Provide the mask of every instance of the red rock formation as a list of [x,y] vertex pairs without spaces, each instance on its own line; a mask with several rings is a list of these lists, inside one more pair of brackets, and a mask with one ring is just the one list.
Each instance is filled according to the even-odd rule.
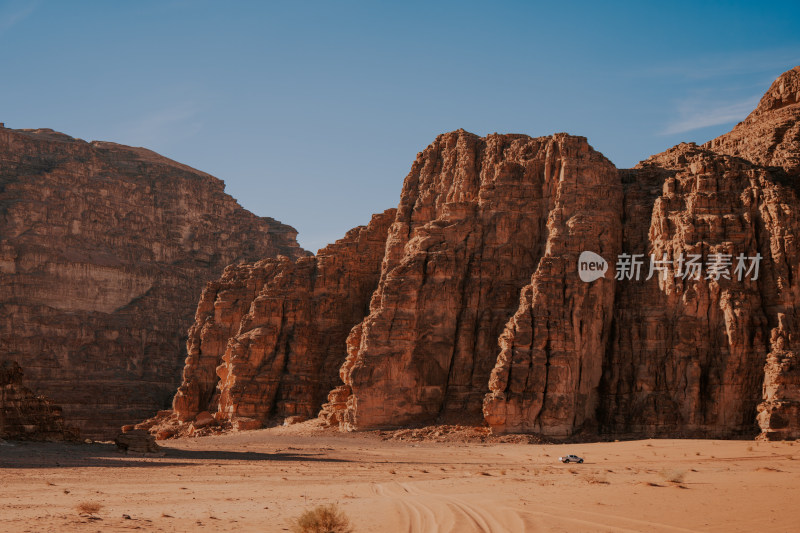
[[[623,253],[667,258],[667,274],[647,280],[647,265],[640,281],[620,280],[611,299],[600,300],[594,310],[612,330],[607,344],[593,350],[589,388],[582,391],[584,350],[568,342],[584,327],[585,314],[565,290],[560,298],[559,282],[535,272],[531,286],[524,290],[521,307],[500,339],[501,350],[484,407],[487,422],[497,431],[528,431],[563,437],[585,429],[610,434],[661,436],[722,436],[755,435],[756,416],[767,439],[798,436],[798,375],[791,346],[798,335],[795,314],[798,305],[800,264],[797,184],[790,177],[797,173],[798,71],[794,69],[775,82],[756,110],[730,133],[703,146],[681,145],[644,161],[636,170],[623,172]],[[761,257],[759,279],[705,279],[694,280],[676,277],[681,255],[699,254],[705,264],[716,253],[731,254],[733,275],[737,256]],[[562,312],[566,319],[554,327],[554,309]],[[602,364],[602,378],[595,371]]]
[[0,337],[0,352],[22,363],[31,387],[62,405],[67,422],[80,426],[85,435],[96,437],[115,435],[120,425],[140,419],[167,403],[179,382],[184,340],[201,287],[230,263],[283,254],[296,258],[304,254],[295,241],[296,231],[273,220],[254,216],[225,194],[223,181],[145,150],[100,142],[89,143],[49,130],[13,130],[0,130]]
[[[506,232],[502,244],[518,253],[492,255],[488,265],[475,252],[487,241],[471,237],[494,227],[482,208],[491,167],[485,162],[479,140],[460,132],[442,136],[418,157],[404,188],[397,223],[390,234],[383,274],[369,315],[348,338],[349,356],[341,371],[345,385],[334,390],[322,415],[348,429],[427,422],[453,411],[468,413],[475,407],[470,392],[489,387],[483,406],[484,419],[497,431],[537,432],[563,437],[584,430],[608,434],[733,436],[756,434],[756,408],[766,435],[794,435],[797,427],[796,368],[792,343],[798,336],[795,314],[798,302],[798,201],[792,177],[797,170],[797,68],[779,79],[745,123],[703,148],[684,144],[648,160],[635,170],[618,173],[599,156],[574,157],[574,151],[560,149],[555,159],[542,158],[546,165],[561,157],[566,171],[556,179],[545,171],[540,181],[546,194],[529,195],[528,173],[514,175],[509,184],[523,189],[503,196],[528,205],[526,216],[508,225],[531,223],[535,231]],[[652,279],[582,282],[577,275],[577,256],[586,249],[608,257],[613,272],[617,251],[665,260],[663,279],[658,271]],[[759,279],[692,279],[675,278],[681,255],[699,254],[706,265],[715,254],[731,254],[733,274],[738,256],[761,257]],[[522,288],[519,308],[512,314],[507,300],[482,297],[498,282]],[[504,331],[473,318],[486,310],[510,317]],[[499,336],[500,348],[491,377],[482,370],[498,350],[475,339]],[[515,149],[498,149],[506,159],[491,164],[514,166]],[[527,287],[519,278],[526,269],[533,274]]]
[[615,281],[612,268],[602,277],[590,283],[582,281],[578,274],[579,257],[586,250],[604,257],[616,257],[620,249],[622,234],[622,188],[616,169],[595,157],[593,161],[588,157],[574,165],[559,177],[555,204],[548,217],[546,253],[538,265],[529,285],[523,288],[519,308],[506,326],[499,340],[500,352],[488,383],[490,392],[484,400],[483,411],[486,420],[494,430],[501,432],[533,432],[559,436],[571,435],[576,428],[594,420],[599,399],[597,390],[602,373],[602,362],[608,341],[614,302]]
[[757,418],[761,431],[760,437],[767,440],[787,440],[800,438],[800,364],[796,351],[787,351],[787,329],[786,316],[782,314],[778,316],[779,324],[773,331],[773,336],[771,340],[772,350],[768,357],[764,368],[763,401],[758,407],[758,414]]
[[208,283],[203,292],[195,314],[195,321],[189,330],[187,345],[187,357],[183,371],[183,380],[173,401],[173,409],[182,421],[192,420],[199,412],[210,409],[215,413],[218,402],[217,386],[219,378],[215,372],[221,361],[229,340],[238,333],[243,317],[248,313],[253,302],[269,279],[274,277],[292,261],[283,257],[276,260],[263,260],[254,264],[244,263],[227,267],[219,280]]
[[363,318],[367,311],[369,300],[377,284],[389,226],[394,221],[395,213],[393,209],[373,217],[369,225],[353,229],[342,239],[318,252],[316,257],[302,258],[295,262],[285,258],[229,267],[220,280],[207,285],[197,310],[195,323],[190,330],[184,380],[174,399],[174,410],[181,421],[193,421],[200,411],[209,410],[221,421],[230,421],[236,426],[252,428],[272,417],[315,416],[329,390],[336,386],[338,369],[345,357],[344,342],[351,328]]
[[782,191],[766,196],[762,219],[768,234],[768,244],[774,260],[774,278],[763,297],[770,329],[768,353],[764,369],[763,401],[758,407],[758,422],[764,438],[800,438],[800,379],[796,361],[800,336],[800,317],[797,313],[800,306],[800,284],[798,280],[800,257],[798,253],[798,209],[797,196],[800,191],[800,92],[800,66],[781,75],[771,86],[755,110],[729,133],[712,140],[704,146],[718,152],[739,156],[755,163],[780,169],[771,169],[775,179],[793,190],[793,196]]
[[[671,263],[666,277],[645,282],[620,284],[616,297],[614,334],[604,363],[605,371],[599,415],[602,432],[663,436],[723,436],[752,435],[755,430],[755,411],[761,392],[770,328],[777,324],[775,297],[786,254],[796,257],[797,251],[791,241],[784,243],[771,218],[784,202],[798,203],[792,191],[777,184],[769,171],[732,157],[722,156],[692,145],[682,145],[644,162],[643,167],[667,169],[662,191],[653,204],[647,252],[661,258],[665,253]],[[706,265],[714,253],[731,254],[731,279],[684,279],[675,276],[680,255],[699,254]],[[740,280],[734,273],[738,255],[762,257],[758,279],[745,276]],[[795,231],[785,216],[779,215],[781,228]],[[623,248],[631,253],[629,242]]]
[[127,427],[123,427],[124,431],[118,435],[114,440],[118,449],[127,453],[156,454],[160,452],[160,448],[155,442],[155,437],[145,430]]
[[[349,314],[350,334],[325,311],[308,313],[319,302],[342,300],[340,289],[318,295],[319,280],[333,279],[315,259],[271,261],[233,268],[203,296],[191,335],[185,382],[175,400],[176,414],[163,413],[166,435],[177,427],[177,416],[193,421],[204,408],[216,413],[216,419],[251,428],[269,416],[308,415],[317,405],[322,383],[314,369],[346,358],[338,373],[343,383],[333,389],[319,416],[348,430],[452,421],[486,422],[497,432],[534,432],[562,438],[584,433],[614,436],[755,436],[760,430],[764,439],[800,438],[800,373],[797,362],[800,321],[800,214],[798,159],[798,68],[777,80],[754,112],[731,132],[704,145],[682,144],[646,160],[634,169],[619,171],[582,138],[561,134],[536,139],[521,135],[491,135],[483,139],[462,130],[442,135],[419,155],[405,181],[395,221],[369,254],[373,277],[358,290],[363,304],[374,286],[367,316],[359,322],[356,310]],[[599,279],[582,281],[577,264],[583,251],[595,252],[610,263]],[[615,279],[618,255],[642,256],[642,272],[634,279]],[[698,278],[684,274],[687,261],[697,255],[703,270]],[[314,351],[326,326],[335,331],[323,344],[329,356]],[[708,270],[713,258],[730,261],[719,276]],[[387,241],[378,283],[377,276],[384,235]],[[348,287],[364,274],[351,273]],[[650,273],[651,255],[659,269]],[[749,269],[758,257],[758,274]],[[197,431],[217,431],[213,424]]]
[[762,98],[756,109],[730,132],[707,143],[703,146],[716,152],[740,157],[758,165],[780,167],[793,176],[800,176],[800,108],[800,65],[780,76],[771,86]]
[[52,404],[42,396],[36,396],[27,388],[23,384],[23,371],[15,361],[0,361],[0,438],[19,440],[40,440],[59,441],[77,436],[77,430],[65,431],[61,408]]
[[548,231],[573,235],[584,247],[597,249],[607,244],[597,236],[606,215],[583,211],[582,200],[565,208],[583,186],[598,205],[619,196],[616,169],[581,138],[562,134],[534,139],[523,135],[491,135],[483,139],[461,130],[440,136],[416,160],[404,184],[397,219],[389,235],[380,284],[372,300],[369,316],[354,330],[348,342],[350,353],[341,374],[347,387],[333,392],[330,404],[346,411],[338,416],[346,428],[365,428],[427,422],[443,417],[480,419],[481,404],[497,354],[497,337],[519,303],[519,291],[539,264],[545,264],[554,278],[562,276],[570,257],[549,259],[563,251],[551,249]]

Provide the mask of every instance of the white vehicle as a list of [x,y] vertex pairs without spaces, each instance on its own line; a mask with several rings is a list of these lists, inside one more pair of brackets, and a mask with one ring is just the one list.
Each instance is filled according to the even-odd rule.
[[582,463],[584,462],[583,458],[579,457],[580,456],[570,454],[562,457],[559,457],[559,461],[563,463],[568,463],[573,462],[578,463]]

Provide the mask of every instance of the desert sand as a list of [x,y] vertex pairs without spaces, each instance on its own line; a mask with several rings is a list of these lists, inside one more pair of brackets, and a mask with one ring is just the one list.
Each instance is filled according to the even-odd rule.
[[[80,531],[288,531],[291,520],[315,505],[336,503],[348,514],[356,532],[670,531],[797,531],[800,516],[800,443],[698,440],[647,440],[577,444],[531,444],[523,442],[479,442],[454,435],[442,442],[414,439],[411,434],[377,432],[344,434],[320,428],[315,420],[294,426],[163,442],[162,457],[121,454],[113,444],[0,443],[0,530],[5,532]],[[585,464],[560,464],[557,457],[571,452],[585,457]],[[80,504],[100,506],[93,514],[79,512]]]

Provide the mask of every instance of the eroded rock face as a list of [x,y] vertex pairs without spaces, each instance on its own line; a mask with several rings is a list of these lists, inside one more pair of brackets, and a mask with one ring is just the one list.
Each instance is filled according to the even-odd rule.
[[195,323],[189,331],[188,352],[183,382],[173,402],[174,411],[180,421],[193,422],[201,411],[208,410],[218,419],[238,427],[251,429],[273,417],[315,417],[329,390],[336,387],[338,370],[345,358],[345,340],[349,332],[367,313],[370,298],[377,285],[385,250],[387,233],[395,217],[395,209],[374,216],[368,225],[351,230],[344,238],[318,252],[316,256],[292,261],[286,258],[228,267],[220,280],[208,284],[197,310]]
[[217,384],[220,380],[215,371],[221,363],[229,340],[238,334],[243,317],[247,315],[253,302],[267,281],[282,272],[291,262],[287,257],[273,260],[264,260],[254,263],[244,263],[227,267],[219,280],[208,283],[203,292],[195,314],[195,321],[189,330],[187,344],[187,357],[183,371],[183,380],[173,401],[173,408],[182,422],[191,420],[200,412],[209,409],[216,413],[218,402]]
[[[617,171],[600,156],[577,156],[568,148],[553,150],[540,160],[545,169],[560,157],[560,174],[542,173],[543,194],[529,195],[528,174],[506,172],[521,162],[499,137],[480,140],[458,131],[441,137],[419,157],[405,183],[397,223],[390,234],[381,282],[372,302],[371,313],[348,337],[348,358],[341,370],[344,385],[332,391],[323,416],[349,429],[424,423],[448,414],[453,405],[463,414],[475,409],[470,391],[490,390],[483,402],[484,420],[498,432],[535,432],[563,438],[582,431],[610,435],[686,436],[754,436],[760,427],[768,439],[796,435],[798,410],[796,350],[799,267],[797,174],[798,72],[796,68],[774,83],[757,110],[732,132],[703,146],[680,145],[628,171]],[[482,189],[494,172],[512,178],[503,196],[528,204],[526,213],[499,242],[514,251],[505,262],[502,254],[491,254],[487,265],[474,250],[497,243],[472,237],[497,227],[481,208],[488,194]],[[730,258],[729,276],[683,277],[681,257],[699,256],[705,269],[718,253]],[[610,261],[610,275],[587,284],[577,274],[578,256],[588,249]],[[645,260],[640,280],[613,280],[617,254],[640,254]],[[519,288],[518,308],[511,309],[508,300],[482,297],[498,282]],[[487,165],[481,145],[501,144],[503,157]],[[510,318],[501,330],[492,320],[474,319],[487,309]],[[747,270],[757,256],[760,272],[736,271],[740,254]],[[647,280],[651,254],[663,266]],[[475,339],[499,337],[499,349]],[[490,376],[484,371],[487,360],[495,364]],[[532,232],[518,229],[532,221]]]
[[160,447],[155,442],[155,437],[145,430],[124,428],[128,430],[118,434],[115,439],[115,443],[119,450],[129,453],[155,454],[160,451]]
[[737,156],[759,165],[783,168],[791,176],[796,177],[800,176],[800,119],[800,65],[780,76],[771,86],[762,98],[756,109],[730,132],[708,142],[703,146],[716,152]]
[[186,334],[199,292],[207,280],[217,277],[227,264],[282,254],[295,258],[306,254],[295,242],[296,231],[276,221],[251,215],[225,194],[223,181],[145,150],[100,142],[89,143],[49,130],[15,130],[0,128],[0,352],[22,363],[30,387],[61,405],[68,423],[77,425],[90,437],[114,436],[120,425],[138,420],[167,404],[180,379]]
[[[584,309],[574,300],[570,285],[537,272],[523,292],[521,306],[500,338],[500,352],[484,406],[485,419],[495,430],[535,432],[564,438],[582,430],[606,435],[731,437],[755,435],[760,427],[766,438],[792,438],[798,435],[798,379],[794,347],[798,334],[795,312],[798,306],[800,263],[797,182],[798,80],[799,69],[793,69],[773,84],[756,111],[730,133],[701,146],[683,144],[648,159],[632,171],[622,171],[622,254],[642,254],[645,259],[640,281],[622,280],[593,305],[590,317],[602,316],[597,332],[611,326],[604,344],[597,342],[587,370],[583,366],[585,350],[568,342],[587,326]],[[709,277],[706,269],[699,279],[681,276],[681,259],[693,254],[699,255],[705,269],[716,253],[729,255],[729,277]],[[760,257],[758,276],[736,273],[739,253],[745,258]],[[647,281],[650,255],[666,267]],[[573,272],[566,279],[581,287]],[[560,312],[565,318],[560,324],[552,318]],[[588,371],[588,389],[581,388]]]
[[[794,192],[778,184],[770,171],[740,159],[722,155],[690,145],[681,145],[641,164],[643,172],[665,170],[661,193],[652,204],[646,253],[668,260],[667,271],[649,281],[620,283],[616,295],[613,336],[606,356],[598,417],[602,433],[660,436],[752,436],[756,430],[755,413],[760,397],[771,328],[777,326],[777,313],[783,309],[779,296],[782,277],[796,275],[798,257],[793,235],[798,229],[794,216],[783,210],[788,205],[798,205]],[[701,279],[679,276],[679,257],[700,254],[704,267]],[[708,277],[713,254],[729,254],[731,279]],[[736,273],[740,253],[747,257],[761,256],[758,277]],[[629,253],[642,244],[633,239],[622,246]],[[646,199],[635,186],[630,189],[640,199]]]
[[800,364],[796,352],[779,350],[774,350],[769,355],[764,369],[763,402],[759,404],[757,420],[761,429],[761,438],[768,440],[787,440],[800,438]]
[[60,407],[53,404],[43,397],[34,395],[32,391],[24,386],[23,379],[23,371],[17,362],[4,360],[0,362],[0,439],[61,441],[67,438],[77,437],[77,431],[66,432]]
[[[319,404],[319,390],[332,386],[320,417],[347,430],[451,422],[486,423],[496,432],[538,433],[558,438],[578,436],[731,437],[762,435],[765,439],[800,438],[800,373],[797,361],[800,320],[800,212],[798,163],[798,69],[791,70],[774,83],[756,111],[730,133],[703,145],[681,144],[630,169],[620,171],[579,137],[562,134],[539,138],[516,135],[490,135],[484,139],[460,130],[442,135],[419,155],[406,179],[397,213],[369,254],[371,268],[351,275],[349,287],[368,270],[373,277],[359,289],[360,310],[337,324],[326,311],[307,312],[322,301],[343,316],[340,287],[317,293],[331,284],[320,258],[261,262],[232,268],[204,294],[191,335],[184,384],[175,400],[175,412],[144,424],[166,435],[181,431],[179,417],[190,423],[190,432],[219,431],[214,424],[198,429],[200,412],[207,409],[221,425],[252,429],[271,415],[307,417]],[[638,275],[619,276],[617,259],[636,256],[642,261]],[[592,252],[588,260],[609,263],[604,273],[578,271],[583,252]],[[314,377],[339,360],[348,352],[339,372],[341,383]],[[323,343],[328,357],[314,350],[327,327],[334,331]],[[700,263],[700,273],[690,272],[689,260]],[[361,320],[357,317],[369,300],[369,314]]]
[[571,259],[548,238],[548,233],[571,234],[587,249],[605,250],[597,238],[603,217],[582,210],[581,201],[564,209],[566,204],[584,185],[596,204],[619,196],[615,167],[580,138],[562,134],[534,139],[523,135],[491,135],[483,139],[461,130],[440,136],[417,159],[404,183],[397,219],[390,232],[380,282],[371,304],[370,315],[355,329],[348,340],[350,355],[341,372],[346,387],[333,392],[330,404],[347,406],[340,417],[345,428],[385,427],[433,421],[441,417],[480,420],[482,402],[497,355],[497,338],[519,304],[519,292],[542,260],[556,279]]
[[519,307],[500,335],[500,352],[488,382],[489,393],[484,400],[483,411],[486,420],[497,432],[531,432],[566,437],[586,423],[593,423],[599,399],[598,390],[613,314],[615,281],[612,265],[602,278],[584,282],[577,271],[582,254],[587,250],[604,258],[616,257],[621,248],[622,230],[622,186],[616,169],[597,158],[579,158],[559,177],[555,204],[548,217],[546,253],[538,265],[529,285],[522,289]]

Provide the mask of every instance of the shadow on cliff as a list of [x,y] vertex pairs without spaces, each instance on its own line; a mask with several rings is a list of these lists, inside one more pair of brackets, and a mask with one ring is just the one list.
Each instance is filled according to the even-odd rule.
[[209,450],[181,450],[166,448],[162,450],[163,455],[126,454],[119,452],[114,444],[96,444],[88,445],[57,443],[35,443],[20,442],[0,447],[0,469],[29,468],[51,468],[110,467],[116,468],[147,467],[153,468],[164,467],[209,465],[216,461],[235,462],[306,462],[349,463],[349,460],[325,457],[320,453],[274,453]]

